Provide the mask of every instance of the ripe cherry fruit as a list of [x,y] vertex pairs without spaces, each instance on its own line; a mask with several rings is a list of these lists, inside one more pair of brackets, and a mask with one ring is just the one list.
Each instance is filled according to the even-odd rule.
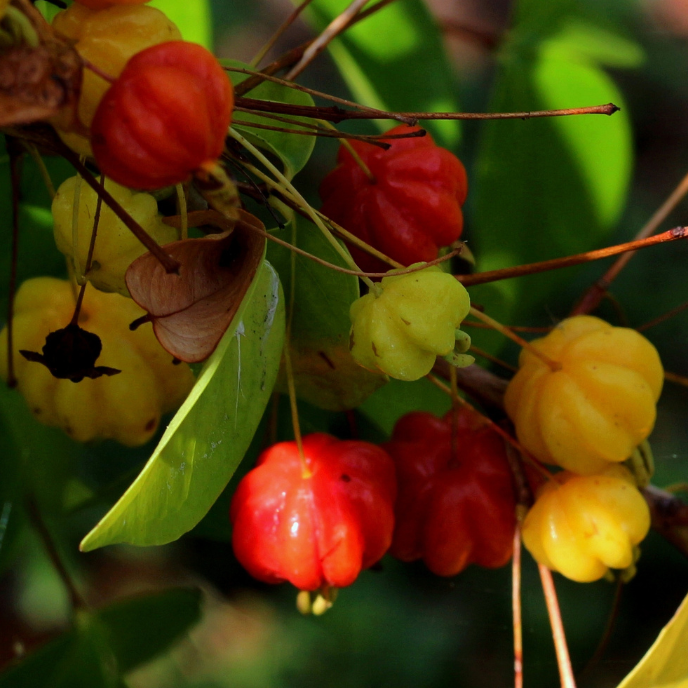
[[347,586],[354,582],[360,571],[378,561],[388,549],[392,538],[396,484],[393,462],[382,448],[362,441],[343,441],[318,432],[304,438],[305,471],[295,442],[282,442],[271,447],[259,457],[257,466],[242,479],[233,497],[229,515],[233,524],[233,548],[238,561],[256,578],[267,583],[279,583],[288,580],[299,589],[312,591],[325,588]]
[[[388,140],[392,148],[386,150],[364,142],[352,141],[352,145],[375,179],[371,180],[345,147],[340,148],[337,167],[325,177],[320,188],[324,214],[375,248],[406,266],[418,262],[435,260],[439,247],[448,246],[460,237],[463,226],[462,206],[467,196],[467,176],[463,165],[452,153],[436,145],[430,135],[420,137]],[[388,266],[351,245],[351,254],[362,269],[372,272],[386,271]],[[420,131],[419,127],[401,125],[389,131],[390,135]]]
[[183,182],[200,169],[213,165],[222,152],[232,114],[234,100],[231,82],[213,55],[200,45],[179,41],[170,41],[144,50],[130,59],[119,77],[101,101],[93,121],[91,143],[96,161],[104,174],[118,183],[131,188],[150,190]]
[[503,566],[512,557],[512,545],[515,526],[515,500],[511,474],[502,438],[480,417],[468,409],[460,409],[453,420],[453,410],[441,419],[427,412],[413,412],[402,417],[395,426],[391,440],[383,446],[395,462],[399,490],[396,506],[396,525],[390,553],[405,562],[422,558],[430,570],[441,576],[454,576],[472,563],[491,568]]

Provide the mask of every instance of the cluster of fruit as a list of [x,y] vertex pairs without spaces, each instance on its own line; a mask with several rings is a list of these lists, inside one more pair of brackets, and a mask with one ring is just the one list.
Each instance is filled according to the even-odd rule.
[[380,447],[363,441],[340,441],[326,434],[311,434],[303,440],[302,457],[296,442],[281,442],[265,451],[234,493],[230,514],[233,525],[233,548],[238,559],[255,578],[270,583],[289,581],[303,591],[316,591],[326,600],[333,589],[351,584],[362,570],[376,563],[388,551],[403,562],[423,559],[430,570],[442,576],[453,576],[473,562],[486,567],[500,567],[510,560],[515,522],[515,502],[511,474],[502,438],[474,412],[463,409],[440,419],[426,412],[413,412],[398,420],[390,441]]
[[523,525],[524,544],[539,562],[577,581],[592,581],[604,576],[609,568],[624,569],[632,566],[636,557],[635,548],[651,527],[649,509],[637,486],[635,476],[622,464],[652,432],[664,376],[658,353],[651,343],[635,330],[613,326],[593,316],[576,316],[561,322],[549,335],[532,343],[532,350],[522,350],[519,370],[508,386],[505,398],[506,411],[514,423],[519,442],[539,461],[565,468],[543,486]]
[[[477,413],[462,408],[441,419],[420,411],[400,418],[388,443],[380,446],[317,434],[269,448],[241,483],[231,503],[235,555],[254,576],[266,582],[288,581],[330,600],[331,589],[347,585],[388,551],[405,562],[422,558],[433,573],[453,576],[471,563],[498,568],[511,558],[516,512],[512,475],[502,437]],[[537,560],[575,580],[589,581],[634,564],[635,548],[649,529],[649,512],[631,471],[621,465],[651,432],[664,376],[654,347],[635,331],[612,326],[596,318],[583,316],[566,320],[521,354],[520,368],[508,387],[504,404],[522,446],[537,461],[565,468],[546,481],[523,525],[524,543]],[[178,30],[161,12],[135,0],[80,0],[55,17],[54,30],[72,40],[86,65],[78,112],[91,137],[63,130],[62,139],[80,154],[92,156],[106,179],[103,187],[160,245],[175,240],[176,232],[163,222],[154,196],[144,192],[178,184],[213,169],[224,148],[234,103],[231,81],[205,48],[182,41]],[[340,151],[338,166],[322,182],[323,214],[409,270],[391,271],[351,306],[351,356],[365,368],[408,382],[427,375],[441,355],[457,366],[470,365],[470,338],[458,328],[470,310],[469,294],[455,277],[428,263],[460,237],[467,190],[466,173],[460,161],[415,128],[403,125],[391,131],[388,149],[356,141]],[[74,177],[62,184],[53,202],[55,239],[79,279],[84,276],[97,290],[87,291],[77,320],[102,339],[107,379],[90,373],[101,349],[77,375],[55,375],[55,366],[31,366],[27,361],[47,361],[55,352],[45,343],[43,355],[33,352],[49,334],[71,321],[76,295],[69,282],[39,277],[24,284],[16,296],[14,330],[17,383],[38,420],[61,427],[79,441],[108,436],[130,445],[148,441],[163,413],[181,401],[194,381],[188,366],[174,365],[148,328],[131,333],[127,325],[143,313],[128,297],[124,271],[145,249],[114,214]],[[357,264],[373,273],[386,271],[384,263],[351,245]],[[7,378],[7,329],[0,333],[0,374]],[[89,252],[94,217],[99,217],[97,242]]]
[[[16,296],[13,339],[14,361],[13,377],[38,421],[61,427],[75,439],[113,438],[127,445],[139,445],[151,439],[162,414],[175,408],[190,391],[194,379],[188,365],[176,365],[147,328],[132,332],[128,324],[145,314],[129,297],[124,278],[128,266],[146,250],[108,206],[99,203],[97,193],[75,176],[61,185],[52,203],[55,239],[77,281],[84,277],[99,291],[89,289],[79,307],[76,322],[68,326],[76,308],[76,286],[65,281],[37,277],[24,283]],[[85,64],[77,115],[90,132],[89,138],[72,131],[58,131],[64,142],[81,155],[93,156],[105,179],[104,188],[159,245],[178,239],[176,230],[163,223],[154,196],[131,189],[153,190],[186,181],[192,174],[215,163],[223,149],[233,107],[233,89],[230,81],[212,54],[199,45],[182,41],[180,31],[163,13],[136,0],[82,0],[54,16],[54,31],[72,41]],[[8,380],[8,328],[0,332],[0,375]],[[88,267],[87,260],[96,216],[97,238]],[[105,366],[92,367],[102,348]],[[87,342],[95,339],[95,351],[90,351]],[[108,379],[100,377],[97,371],[107,371]],[[41,361],[45,366],[36,366],[28,361]]]

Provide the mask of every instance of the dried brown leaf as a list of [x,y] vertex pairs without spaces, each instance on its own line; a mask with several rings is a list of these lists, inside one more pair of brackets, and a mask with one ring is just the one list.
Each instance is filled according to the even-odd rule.
[[80,57],[74,48],[61,42],[53,41],[37,47],[19,46],[10,48],[0,53],[0,126],[31,123],[36,121],[47,120],[64,129],[79,130],[83,128],[76,115],[76,110],[81,88],[83,66]]
[[187,239],[165,245],[165,251],[180,263],[179,275],[168,274],[150,252],[138,258],[129,268],[126,274],[127,287],[134,301],[148,312],[156,336],[163,347],[177,359],[190,363],[204,360],[212,353],[230,324],[263,258],[265,238],[249,228],[265,229],[259,220],[245,211],[239,211],[240,219],[234,229],[199,239]]

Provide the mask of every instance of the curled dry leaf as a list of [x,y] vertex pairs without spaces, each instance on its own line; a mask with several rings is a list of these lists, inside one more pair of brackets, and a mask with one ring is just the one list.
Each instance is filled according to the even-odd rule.
[[[162,346],[177,359],[189,363],[202,361],[212,353],[230,324],[262,260],[265,247],[265,239],[249,227],[264,229],[260,220],[240,209],[239,220],[234,228],[199,239],[187,239],[165,245],[165,251],[180,264],[179,275],[168,274],[153,255],[148,252],[133,262],[126,274],[127,287],[134,301],[149,313],[148,319],[152,321],[155,334]],[[205,222],[219,223],[218,214],[203,213]],[[200,216],[191,212],[189,219],[198,223]]]
[[83,128],[76,115],[76,108],[81,89],[82,75],[82,62],[73,47],[58,42],[51,42],[34,48],[26,46],[12,47],[0,54],[0,126],[30,123],[41,120],[48,120],[65,128],[76,130]]

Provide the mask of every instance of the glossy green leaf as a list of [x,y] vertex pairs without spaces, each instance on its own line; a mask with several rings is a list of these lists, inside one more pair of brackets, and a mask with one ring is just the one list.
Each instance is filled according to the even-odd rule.
[[[282,163],[285,174],[290,180],[306,165],[313,151],[317,137],[299,134],[280,132],[248,126],[234,122],[233,126],[258,147],[278,157]],[[265,81],[249,92],[246,96],[255,99],[307,106],[315,105],[311,95],[269,81]],[[296,124],[282,122],[265,117],[244,112],[236,112],[234,119],[266,126],[299,130],[306,130]],[[227,72],[235,86],[247,79],[247,75],[235,72]],[[221,60],[221,65],[251,69],[248,65],[234,60]],[[313,123],[308,118],[289,116],[290,120]]]
[[[578,107],[614,102],[623,109],[611,117],[599,115],[487,122],[484,126],[473,193],[475,206],[473,246],[480,270],[489,270],[562,256],[595,248],[611,233],[624,207],[632,169],[632,145],[630,125],[623,98],[612,80],[591,57],[599,56],[600,34],[596,27],[568,23],[551,35],[552,28],[543,19],[538,23],[531,17],[525,27],[517,27],[502,53],[502,64],[491,109],[495,111],[515,111]],[[559,290],[562,281],[571,279],[571,271],[555,271],[471,289],[472,300],[488,306],[490,314],[506,323],[524,322],[527,317],[547,315],[548,300]],[[490,348],[478,332],[475,344]],[[538,41],[533,35],[534,26],[540,31]]]
[[655,642],[639,663],[623,681],[619,684],[618,688],[688,688],[688,595],[683,601],[674,616],[661,632]]
[[212,18],[209,0],[153,0],[148,4],[163,11],[179,28],[185,40],[201,44],[207,48],[212,49],[213,36],[212,31]]
[[[358,280],[355,276],[343,274],[297,254],[295,258],[295,294],[291,344],[292,363],[298,396],[316,406],[330,410],[342,410],[354,408],[387,381],[385,376],[374,374],[360,367],[353,359],[349,351],[349,335],[351,324],[349,313],[350,306],[359,296]],[[338,266],[347,267],[341,257],[314,224],[297,216],[285,229],[272,231],[273,235],[291,243],[294,230],[296,233],[296,245],[306,251]],[[287,297],[291,289],[291,251],[270,241],[267,255],[278,271]],[[286,386],[282,380],[281,389]]]
[[119,601],[98,612],[99,619],[103,624],[109,645],[116,659],[121,672],[125,673],[167,649],[171,644],[200,619],[202,595],[198,589],[187,589],[179,588]]
[[[343,77],[357,100],[363,104],[385,110],[406,111],[457,111],[456,88],[437,25],[422,0],[397,0],[388,6],[352,27],[330,44],[329,49]],[[320,31],[349,4],[337,0],[314,0],[308,11],[315,27]],[[448,146],[457,144],[460,134],[459,122],[454,121],[428,123],[428,128],[440,144]],[[382,131],[391,127],[391,122],[378,122]]]
[[148,462],[132,485],[81,543],[81,550],[87,551],[106,545],[122,542],[138,545],[158,545],[173,541],[195,526],[208,511],[231,477],[250,443],[272,390],[279,366],[284,336],[284,303],[277,274],[268,262],[263,262],[232,323],[214,353],[205,364],[191,393],[173,419]]

